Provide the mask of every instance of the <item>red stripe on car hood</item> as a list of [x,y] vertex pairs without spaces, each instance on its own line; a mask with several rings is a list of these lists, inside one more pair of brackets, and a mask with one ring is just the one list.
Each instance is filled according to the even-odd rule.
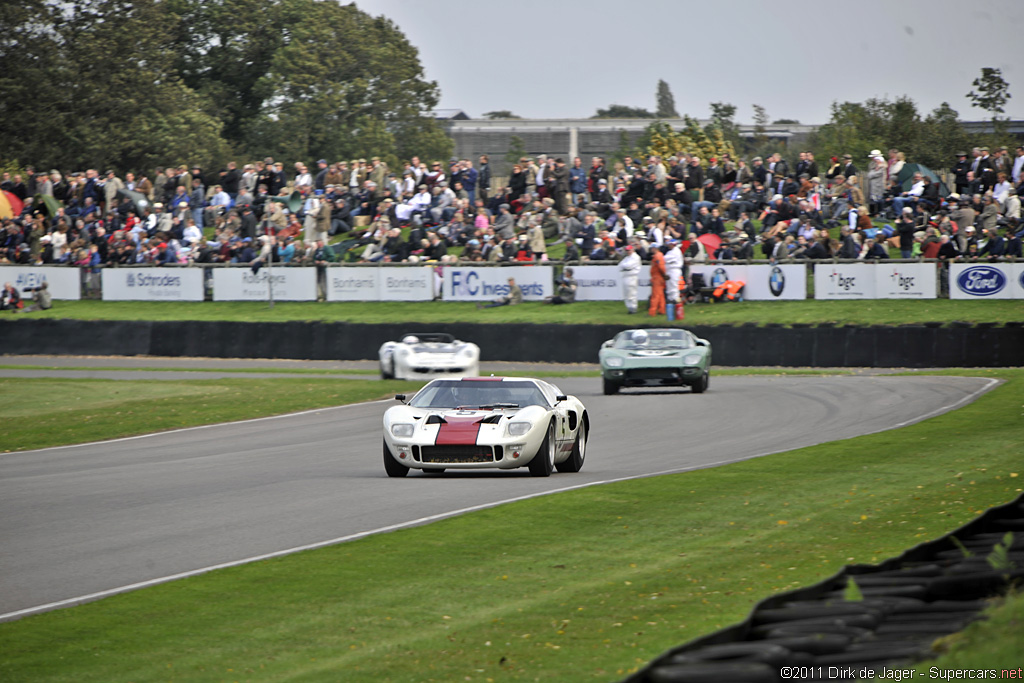
[[477,416],[466,417],[444,416],[445,422],[440,424],[434,445],[476,445],[481,418]]

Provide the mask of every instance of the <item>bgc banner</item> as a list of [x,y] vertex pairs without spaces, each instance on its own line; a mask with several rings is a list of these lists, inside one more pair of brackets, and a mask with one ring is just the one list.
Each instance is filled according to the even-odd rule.
[[213,270],[213,301],[249,300],[254,301],[268,301],[270,288],[267,278],[272,277],[273,295],[274,300],[289,301],[317,301],[316,268],[303,268],[277,267],[272,269],[262,268],[255,274],[248,268],[218,268]]
[[805,265],[731,265],[727,263],[715,263],[706,265],[695,265],[690,268],[691,277],[694,273],[702,273],[706,286],[715,286],[727,280],[740,280],[746,283],[743,292],[744,300],[802,300],[807,298],[807,273]]
[[1024,299],[1024,263],[978,264],[958,264],[950,264],[949,279],[950,299]]
[[853,264],[815,264],[815,299],[936,299],[938,292],[937,288],[938,272],[936,263],[882,263],[876,264],[857,263]]
[[434,299],[434,272],[432,267],[419,267],[415,268],[401,267],[343,267],[326,269],[326,301],[425,301]]
[[168,301],[204,301],[204,271],[200,268],[111,268],[101,270],[102,299],[107,301],[116,300]]
[[62,300],[77,300],[81,298],[81,278],[80,269],[75,267],[52,267],[13,266],[0,269],[0,284],[11,282],[26,301],[32,298],[32,292],[25,290],[38,288],[45,281],[53,299]]
[[528,267],[445,267],[443,275],[442,298],[449,301],[493,301],[508,295],[510,290],[507,280],[513,278],[522,291],[524,300],[540,300],[553,294],[553,268],[549,266],[532,266]]

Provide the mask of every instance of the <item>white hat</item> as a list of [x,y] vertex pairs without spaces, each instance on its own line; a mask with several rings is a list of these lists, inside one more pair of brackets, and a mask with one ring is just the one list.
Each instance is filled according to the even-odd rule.
[[883,156],[881,151],[877,149],[873,149],[869,154],[869,157]]

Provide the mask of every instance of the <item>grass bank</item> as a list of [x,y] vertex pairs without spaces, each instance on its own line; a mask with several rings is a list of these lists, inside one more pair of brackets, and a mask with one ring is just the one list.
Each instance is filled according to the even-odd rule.
[[[876,562],[959,526],[991,506],[1008,501],[1021,492],[1019,445],[1024,441],[1024,370],[948,372],[1002,378],[1006,383],[962,409],[902,429],[826,444],[712,469],[606,485],[523,502],[334,547],[234,568],[0,626],[0,680],[13,681],[251,680],[256,681],[616,681],[669,647],[743,618],[755,602],[775,592],[813,583],[849,562]],[[1019,644],[1024,632],[1018,620],[1001,637]]]
[[[18,318],[64,318],[98,320],[189,320],[245,322],[330,321],[369,323],[393,323],[397,321],[431,324],[458,322],[493,323],[620,324],[628,326],[666,322],[664,317],[655,319],[627,314],[622,303],[614,301],[580,302],[567,306],[552,306],[537,302],[526,302],[522,305],[479,310],[473,302],[276,302],[272,310],[263,302],[122,302],[85,300],[56,302],[51,310],[17,314]],[[897,300],[847,301],[749,301],[733,303],[695,304],[686,307],[684,325],[709,325],[753,323],[887,325],[957,321],[999,324],[1024,320],[1021,303],[1013,300],[976,301],[937,299],[925,301]]]

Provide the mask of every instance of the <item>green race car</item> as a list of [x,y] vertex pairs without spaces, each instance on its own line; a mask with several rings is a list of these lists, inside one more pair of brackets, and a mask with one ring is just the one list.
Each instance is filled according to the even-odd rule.
[[613,339],[604,342],[599,352],[599,359],[602,370],[604,395],[616,394],[623,387],[691,386],[693,393],[702,393],[708,389],[711,360],[711,346],[709,342],[696,336],[687,330],[677,329],[632,329],[621,332]]

